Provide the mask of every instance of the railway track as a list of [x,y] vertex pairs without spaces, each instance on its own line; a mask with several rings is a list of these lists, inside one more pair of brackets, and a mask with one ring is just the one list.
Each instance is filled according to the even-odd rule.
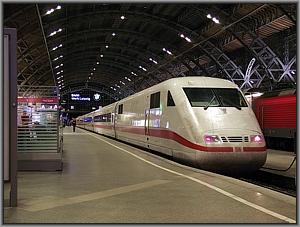
[[272,173],[265,171],[259,170],[251,175],[250,175],[239,177],[238,178],[238,179],[251,183],[271,189],[291,196],[296,197],[297,195],[296,179],[292,177],[288,177]]

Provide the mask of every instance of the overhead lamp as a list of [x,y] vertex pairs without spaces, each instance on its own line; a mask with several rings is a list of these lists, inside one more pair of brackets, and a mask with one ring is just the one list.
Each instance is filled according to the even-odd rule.
[[52,14],[50,13],[54,12],[54,9],[51,9],[47,11],[46,14],[47,15]]
[[211,19],[213,17],[209,14],[207,14],[207,18]]
[[163,48],[163,51],[167,52],[169,55],[173,55],[171,54],[173,53],[165,48]]
[[58,72],[56,74],[58,75],[62,72]]
[[125,19],[125,16],[122,15],[120,18],[123,20]]
[[61,6],[59,4],[56,8],[57,10],[61,9]]
[[106,45],[105,48],[108,48],[110,46]]
[[158,64],[158,62],[151,58],[149,58],[149,60],[156,64]]
[[92,75],[93,75],[93,72],[89,73]]
[[100,57],[103,58],[103,55],[101,53]]
[[91,77],[88,78],[91,79]]
[[52,49],[53,51],[59,48],[60,47],[62,47],[62,44],[60,44],[60,45],[53,48]]
[[99,62],[97,62],[97,65],[99,65]]
[[55,69],[59,68],[61,66],[56,66]]
[[292,74],[295,74],[295,71],[291,71]]
[[117,34],[113,33],[112,32],[112,36],[115,36]]
[[218,19],[214,17],[212,19],[215,23],[219,24],[220,23]]
[[59,65],[62,66],[63,66],[63,62],[62,64]]
[[51,32],[49,36],[51,37],[52,36],[62,31],[62,29],[60,27],[58,30],[52,32],[52,34]]
[[189,42],[191,42],[191,39],[187,37],[185,37],[185,40]]
[[94,72],[96,69],[97,68],[93,68]]
[[63,70],[60,71],[63,72]]

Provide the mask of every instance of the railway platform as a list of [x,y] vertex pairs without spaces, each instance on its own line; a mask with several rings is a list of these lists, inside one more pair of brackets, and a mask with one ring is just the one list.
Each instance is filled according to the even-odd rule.
[[63,156],[64,166],[63,171],[51,172],[18,172],[19,196],[17,208],[4,207],[3,223],[296,223],[296,198],[259,186],[225,176],[181,165],[120,142],[77,128],[75,133],[71,132],[71,127],[65,127],[64,132],[64,149]]

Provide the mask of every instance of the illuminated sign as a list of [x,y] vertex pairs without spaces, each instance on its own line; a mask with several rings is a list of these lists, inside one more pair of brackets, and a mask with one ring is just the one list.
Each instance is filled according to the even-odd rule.
[[90,97],[81,97],[80,94],[71,94],[71,100],[84,101],[90,101]]
[[93,97],[95,101],[99,101],[101,98],[100,94],[96,93],[95,93]]

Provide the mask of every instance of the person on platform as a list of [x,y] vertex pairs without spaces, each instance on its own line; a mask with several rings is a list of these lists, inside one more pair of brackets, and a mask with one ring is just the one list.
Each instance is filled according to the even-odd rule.
[[30,121],[30,116],[26,114],[28,113],[25,111],[23,111],[23,113],[21,117],[22,124],[24,125],[28,125]]
[[76,119],[73,118],[72,121],[73,128],[73,132],[75,132],[76,124]]

